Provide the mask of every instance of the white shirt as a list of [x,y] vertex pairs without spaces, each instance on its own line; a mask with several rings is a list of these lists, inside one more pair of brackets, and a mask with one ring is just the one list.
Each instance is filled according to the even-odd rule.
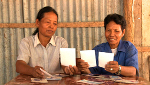
[[113,54],[114,52],[114,56],[115,56],[117,52],[117,48],[113,49],[111,49],[112,51]]
[[60,57],[60,48],[68,48],[68,44],[66,40],[64,38],[56,36],[52,36],[51,40],[49,42],[46,47],[46,48],[42,45],[41,44],[38,38],[38,33],[35,35],[33,35],[29,37],[22,39],[20,44],[19,47],[18,56],[17,60],[22,60],[26,62],[26,63],[32,67],[39,66],[43,67],[44,69],[45,70],[50,73],[53,73],[57,71],[62,70],[61,68]]

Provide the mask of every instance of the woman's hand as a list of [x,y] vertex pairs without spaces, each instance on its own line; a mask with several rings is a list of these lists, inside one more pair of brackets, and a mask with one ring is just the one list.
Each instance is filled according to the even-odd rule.
[[39,66],[34,66],[36,67],[33,67],[32,73],[31,73],[33,77],[39,78],[43,78],[44,77],[44,73],[40,70],[40,68],[43,69],[43,68]]
[[44,69],[42,67],[38,66],[32,67],[28,65],[25,61],[21,60],[17,60],[16,65],[16,72],[21,73],[19,74],[30,75],[34,77],[41,78],[45,77],[44,76],[44,73],[40,71],[40,68]]
[[66,74],[70,75],[81,74],[81,73],[76,66],[68,65],[70,66],[63,66],[63,69],[65,73]]
[[119,68],[118,62],[116,61],[112,61],[108,62],[105,66],[105,70],[111,73],[114,73],[118,72]]
[[82,59],[78,59],[77,62],[77,66],[82,73],[91,73],[88,68],[89,68],[89,64],[83,60]]

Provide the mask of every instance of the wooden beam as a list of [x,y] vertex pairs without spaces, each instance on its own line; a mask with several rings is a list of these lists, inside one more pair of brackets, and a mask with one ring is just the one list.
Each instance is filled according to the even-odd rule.
[[150,47],[146,46],[148,47],[136,47],[139,53],[140,52],[150,52]]
[[133,11],[134,5],[134,0],[123,0],[124,6],[124,16],[126,20],[127,24],[126,31],[124,39],[127,41],[129,41],[133,43],[134,45],[134,15]]
[[59,22],[58,27],[70,27],[74,28],[83,27],[103,27],[104,26],[104,22],[74,22],[70,23],[60,23]]
[[142,0],[137,0],[135,1],[134,2],[134,24],[135,22],[134,27],[134,45],[137,46],[142,46]]
[[[134,0],[134,5],[133,9],[134,15],[134,45],[136,46],[140,46],[138,47],[142,46],[142,0]],[[143,61],[143,57],[144,59],[143,55],[143,51],[144,53],[146,48],[144,47],[141,48],[143,49],[139,48],[138,49],[139,54],[138,52],[138,57],[139,71],[139,76],[143,76],[143,63],[142,65]]]
[[0,23],[0,28],[36,28],[36,27],[35,23]]
[[[58,28],[62,27],[67,28],[71,28],[69,27],[73,28],[84,27],[103,27],[104,26],[104,22],[65,22],[61,23],[58,23]],[[36,28],[36,27],[35,23],[0,23],[0,28]]]

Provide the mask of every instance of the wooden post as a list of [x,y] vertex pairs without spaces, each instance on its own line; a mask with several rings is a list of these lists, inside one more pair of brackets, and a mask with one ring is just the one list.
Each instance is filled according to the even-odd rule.
[[[143,52],[147,52],[150,51],[150,48],[148,47],[144,47],[146,46],[142,47],[142,0],[134,0],[134,11],[133,9],[134,13],[134,44],[138,50],[138,57],[139,71],[139,76],[143,76],[142,77],[147,75],[143,75],[143,70],[144,72],[143,65],[143,55],[142,57],[143,53]],[[140,49],[138,49],[139,46]]]
[[126,20],[127,24],[126,30],[125,34],[124,39],[133,43],[134,45],[134,15],[133,10],[134,6],[134,2],[133,1],[135,0],[123,0],[124,6],[124,16]]

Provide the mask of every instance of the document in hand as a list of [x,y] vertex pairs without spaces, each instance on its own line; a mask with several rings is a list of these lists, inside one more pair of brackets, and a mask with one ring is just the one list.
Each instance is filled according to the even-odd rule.
[[60,48],[60,54],[61,60],[61,64],[65,66],[70,66],[68,65],[76,66],[76,53],[75,48]]
[[114,59],[114,53],[109,53],[103,52],[99,52],[99,66],[105,68],[105,64],[107,64],[107,62],[115,60]]
[[95,67],[96,65],[95,52],[95,50],[82,50],[84,51],[80,51],[81,59],[82,59],[86,62],[88,62],[90,68],[91,67]]

